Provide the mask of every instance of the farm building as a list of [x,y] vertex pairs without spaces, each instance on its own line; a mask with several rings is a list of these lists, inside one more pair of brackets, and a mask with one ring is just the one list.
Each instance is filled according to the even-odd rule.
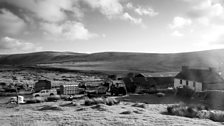
[[128,72],[127,77],[123,78],[124,81],[127,87],[128,91],[133,92],[136,88],[137,90],[142,89],[147,89],[155,87],[157,89],[167,89],[169,87],[173,87],[174,79],[174,78],[177,74],[177,72],[159,72],[155,73],[129,73]]
[[122,80],[122,78],[126,75],[120,74],[115,74],[117,75],[113,74],[112,75],[108,75],[108,79],[117,80]]
[[112,84],[116,85],[114,84],[125,84],[123,80],[119,80],[107,79],[104,84],[106,86],[111,86]]
[[181,72],[179,72],[176,76],[174,80],[174,88],[180,87],[187,86],[192,89],[198,92],[206,90],[224,90],[224,80],[213,68],[205,69],[191,69],[187,66],[183,66]]
[[38,92],[44,89],[51,89],[51,81],[45,80],[38,80],[40,81],[36,82],[33,88],[34,92]]
[[52,85],[51,83],[52,88],[60,88],[61,85],[79,85],[80,82],[72,81],[52,81]]
[[155,82],[156,84],[156,88],[159,89],[167,89],[169,87],[173,87],[174,79],[174,78],[177,74],[179,72],[158,72],[154,73],[142,73],[135,75],[138,77],[152,78]]
[[79,88],[79,86],[77,85],[61,85],[60,88],[60,94],[69,95],[73,95],[77,94],[84,93],[84,89],[83,88]]
[[156,88],[156,83],[151,77],[147,77],[142,74],[135,74],[135,75],[131,77],[132,76],[130,76],[123,78],[123,80],[127,88],[127,91],[130,92],[142,92],[143,90],[147,92],[150,91],[151,88]]

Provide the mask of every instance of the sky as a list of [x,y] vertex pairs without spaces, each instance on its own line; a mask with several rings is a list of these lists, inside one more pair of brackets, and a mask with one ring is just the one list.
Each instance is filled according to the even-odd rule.
[[158,53],[169,53],[186,52],[213,49],[224,48],[224,0],[0,0],[0,54],[23,53],[45,51],[64,51],[85,53],[106,52],[135,52]]

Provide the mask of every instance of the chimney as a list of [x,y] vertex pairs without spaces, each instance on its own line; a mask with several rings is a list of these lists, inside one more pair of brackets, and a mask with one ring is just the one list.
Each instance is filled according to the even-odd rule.
[[190,68],[188,66],[182,66],[182,71],[186,71]]

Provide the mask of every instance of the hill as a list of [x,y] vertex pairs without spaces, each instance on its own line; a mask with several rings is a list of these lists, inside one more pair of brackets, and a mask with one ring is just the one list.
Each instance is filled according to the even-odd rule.
[[179,71],[181,66],[186,65],[196,67],[214,67],[222,69],[224,61],[224,49],[220,49],[218,50],[210,50],[194,52],[182,53],[163,54],[151,53],[138,53],[116,52],[106,52],[89,54],[66,52],[42,52],[22,54],[4,55],[0,57],[0,64],[11,65],[35,65],[51,67],[63,68],[79,70],[108,71],[119,71],[123,72],[132,71],[151,72],[168,71]]

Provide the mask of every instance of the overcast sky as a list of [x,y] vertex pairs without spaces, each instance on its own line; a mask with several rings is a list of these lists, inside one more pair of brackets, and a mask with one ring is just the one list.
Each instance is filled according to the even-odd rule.
[[87,53],[110,51],[129,52],[143,52],[166,53],[193,51],[220,48],[224,48],[224,0],[0,0],[0,53],[19,53],[50,50],[53,51],[69,51]]

